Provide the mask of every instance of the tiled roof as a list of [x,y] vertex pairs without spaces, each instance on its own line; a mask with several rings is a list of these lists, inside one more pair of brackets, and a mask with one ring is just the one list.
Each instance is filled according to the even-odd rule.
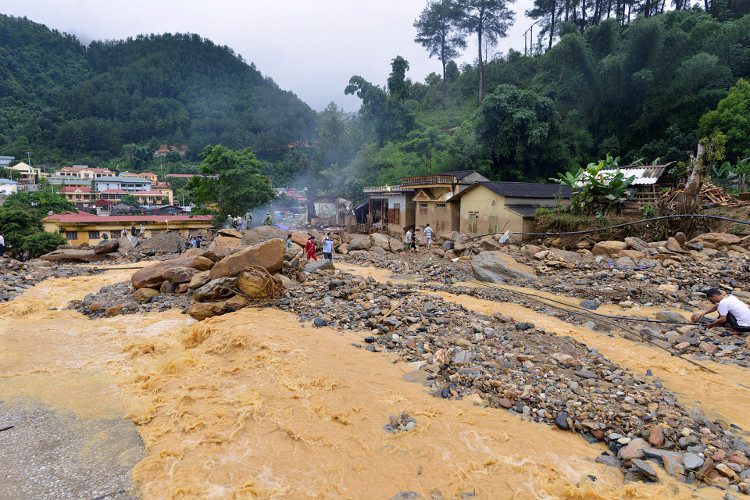
[[45,222],[76,223],[96,223],[119,222],[177,222],[182,221],[211,222],[212,216],[208,215],[197,215],[193,216],[183,215],[133,215],[111,216],[100,216],[84,212],[76,213],[62,213],[49,216],[44,219]]
[[102,191],[103,194],[120,194],[124,195],[128,193],[127,192],[123,190],[115,189],[107,189]]
[[144,195],[149,196],[166,196],[165,194],[159,191],[134,191],[132,194],[135,196],[140,196]]
[[535,215],[537,209],[541,207],[533,205],[506,205],[506,209],[507,208],[519,214],[524,218],[533,218]]
[[478,186],[484,187],[496,194],[500,196],[520,198],[554,198],[560,196],[564,198],[569,198],[571,194],[570,188],[559,184],[549,183],[507,182],[480,182],[469,187],[456,195],[456,198],[464,195]]
[[60,192],[65,193],[80,192],[91,193],[92,191],[90,187],[82,186],[66,186],[62,188],[61,187]]

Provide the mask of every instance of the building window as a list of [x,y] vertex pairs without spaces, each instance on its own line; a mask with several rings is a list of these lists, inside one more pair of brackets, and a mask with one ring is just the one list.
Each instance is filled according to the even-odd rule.
[[420,203],[419,206],[419,215],[422,216],[426,216],[427,214],[427,207],[428,207],[427,203]]
[[78,236],[77,231],[66,231],[66,239],[69,240],[77,240],[78,238]]
[[441,211],[445,211],[446,209],[446,204],[444,203],[437,203],[436,205],[436,209]]
[[469,222],[468,232],[474,234],[478,233],[478,223],[479,213],[477,212],[469,212],[468,222]]
[[91,239],[98,239],[100,238],[100,234],[99,231],[88,231],[88,238]]

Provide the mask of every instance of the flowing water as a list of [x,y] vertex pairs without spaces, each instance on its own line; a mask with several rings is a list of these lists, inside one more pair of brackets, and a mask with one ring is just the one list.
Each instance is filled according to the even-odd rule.
[[[402,378],[415,367],[389,356],[351,347],[362,335],[300,325],[294,316],[274,309],[246,309],[199,323],[175,311],[90,320],[72,310],[62,310],[69,300],[78,299],[102,286],[127,279],[132,271],[111,271],[100,275],[44,281],[12,302],[0,306],[0,400],[38,400],[57,410],[88,418],[126,417],[136,423],[148,453],[132,472],[142,498],[331,497],[360,498],[388,498],[402,491],[416,491],[428,498],[435,490],[452,499],[469,492],[480,498],[611,498],[720,497],[718,489],[693,490],[659,472],[661,482],[623,484],[621,472],[592,461],[605,448],[588,444],[579,436],[543,425],[525,422],[507,412],[480,407],[471,402],[431,398],[422,386]],[[383,431],[390,415],[408,412],[418,422],[415,431],[394,435]]]

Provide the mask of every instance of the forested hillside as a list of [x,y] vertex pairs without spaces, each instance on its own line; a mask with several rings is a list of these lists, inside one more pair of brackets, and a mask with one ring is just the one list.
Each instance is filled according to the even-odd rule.
[[142,36],[121,41],[93,42],[86,48],[74,38],[25,19],[0,15],[0,153],[22,157],[31,150],[37,162],[96,161],[132,156],[133,151],[160,143],[187,144],[194,159],[204,146],[219,143],[232,147],[250,147],[259,152],[273,153],[285,149],[290,142],[311,140],[315,132],[315,113],[292,93],[284,91],[227,47],[221,47],[196,35],[183,34]]
[[[556,33],[561,38],[549,50],[538,45],[529,56],[513,51],[484,63],[484,100],[478,101],[479,65],[458,66],[449,59],[446,64],[444,105],[442,75],[430,74],[423,83],[408,79],[408,61],[395,56],[386,89],[354,75],[345,90],[362,98],[362,108],[356,120],[347,120],[334,105],[322,113],[320,122],[322,179],[321,190],[343,191],[354,197],[363,185],[394,183],[404,174],[475,168],[496,179],[545,180],[562,170],[573,168],[610,154],[623,157],[621,163],[686,160],[701,137],[721,132],[733,139],[735,146],[727,149],[727,160],[734,162],[750,154],[750,130],[728,131],[728,126],[742,127],[742,114],[750,111],[746,88],[741,79],[750,77],[750,15],[735,19],[721,20],[702,10],[690,9],[636,17],[635,11],[629,23],[613,18],[582,29],[572,22],[558,24]],[[733,125],[700,118],[716,107],[734,85],[736,95],[724,105],[740,116]],[[326,150],[325,136],[344,138]]]

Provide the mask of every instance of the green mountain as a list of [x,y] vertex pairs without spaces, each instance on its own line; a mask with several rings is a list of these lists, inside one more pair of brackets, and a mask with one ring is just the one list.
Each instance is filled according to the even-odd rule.
[[286,148],[289,143],[310,141],[315,132],[316,113],[290,92],[282,90],[271,80],[228,48],[191,34],[172,34],[141,36],[119,41],[94,41],[86,47],[75,38],[26,19],[0,15],[0,153],[21,157],[31,150],[37,162],[79,161],[87,158],[104,161],[122,154],[125,145],[187,144],[193,158],[206,145],[220,143],[233,148],[247,147],[271,155]]

